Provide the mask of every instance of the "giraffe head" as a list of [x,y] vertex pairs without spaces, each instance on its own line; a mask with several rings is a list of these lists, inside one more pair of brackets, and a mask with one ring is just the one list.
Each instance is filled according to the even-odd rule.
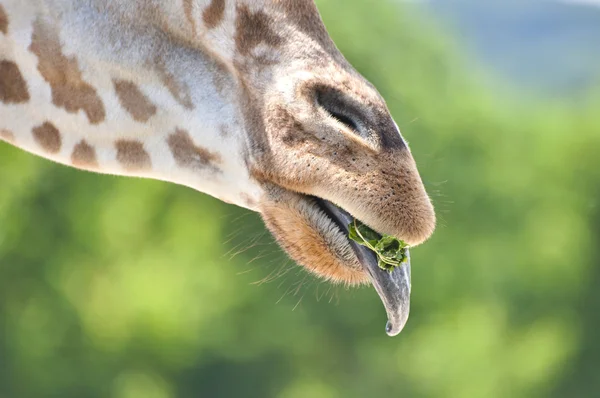
[[398,334],[407,320],[410,291],[410,266],[387,273],[378,269],[374,254],[349,241],[346,229],[353,216],[379,232],[396,236],[413,246],[423,242],[434,232],[435,214],[409,149],[380,94],[344,59],[327,34],[312,0],[279,0],[270,14],[238,7],[237,53],[234,63],[243,84],[244,118],[249,138],[247,161],[251,176],[264,188],[264,194],[257,207],[270,231],[291,257],[312,272],[328,280],[352,285],[367,282],[373,283],[389,312],[388,334]]
[[[15,46],[31,43],[15,52],[24,59],[3,60],[0,66],[0,119],[0,138],[56,161],[101,172],[155,178],[183,184],[258,211],[281,246],[296,261],[321,278],[350,285],[371,282],[382,299],[390,320],[388,334],[398,334],[409,316],[410,264],[399,267],[390,273],[379,269],[374,253],[349,241],[346,228],[354,217],[381,233],[393,235],[413,246],[424,242],[434,230],[435,214],[408,148],[378,91],[349,65],[330,39],[312,0],[200,0],[166,1],[47,0],[57,7],[47,16],[48,6],[22,19],[11,15],[32,10],[27,2],[8,2],[8,11],[0,4],[0,39],[22,34]],[[231,128],[228,134],[210,134],[224,125]],[[16,26],[32,20],[33,27]]]

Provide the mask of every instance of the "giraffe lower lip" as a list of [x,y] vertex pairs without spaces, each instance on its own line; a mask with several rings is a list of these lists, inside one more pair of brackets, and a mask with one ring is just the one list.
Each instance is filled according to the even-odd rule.
[[[350,244],[354,251],[360,263],[368,275],[384,306],[388,317],[388,321],[386,325],[386,333],[390,336],[394,336],[400,333],[408,320],[410,305],[411,281],[410,255],[407,249],[408,262],[398,267],[389,272],[381,269],[378,265],[377,257],[375,253],[367,248],[349,239]],[[348,213],[342,209],[327,201],[319,198],[315,198],[319,206],[325,213],[330,218],[336,223],[343,233],[348,234],[348,225],[353,221],[353,217]]]

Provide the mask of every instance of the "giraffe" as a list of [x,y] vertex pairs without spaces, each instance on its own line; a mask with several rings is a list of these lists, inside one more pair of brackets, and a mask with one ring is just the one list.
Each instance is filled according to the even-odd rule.
[[410,263],[389,272],[378,269],[375,254],[347,239],[347,227],[354,216],[380,233],[395,235],[414,247],[428,239],[435,227],[435,213],[408,147],[379,92],[349,64],[329,37],[313,0],[0,0],[0,140],[39,156],[72,167],[99,173],[156,179],[182,185],[259,213],[278,243],[291,258],[311,272],[328,281],[350,285],[372,283],[380,297],[388,315],[387,334],[397,335],[407,322],[410,299]]

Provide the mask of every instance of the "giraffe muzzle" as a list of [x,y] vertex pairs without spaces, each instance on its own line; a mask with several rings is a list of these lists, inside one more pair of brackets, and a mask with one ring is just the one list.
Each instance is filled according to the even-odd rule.
[[[391,272],[382,269],[378,266],[378,262],[376,254],[365,246],[360,245],[350,239],[350,244],[363,268],[368,275],[371,282],[379,296],[385,308],[388,319],[386,326],[386,333],[390,336],[395,336],[401,332],[408,320],[410,308],[411,280],[410,252],[407,250],[408,261],[400,266],[395,268]],[[353,218],[350,214],[329,202],[318,198],[319,205],[334,222],[347,234],[349,225],[353,222]]]

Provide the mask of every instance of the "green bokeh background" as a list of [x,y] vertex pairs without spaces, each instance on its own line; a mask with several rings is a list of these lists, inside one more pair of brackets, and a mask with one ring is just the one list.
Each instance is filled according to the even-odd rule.
[[373,288],[347,289],[320,282],[287,259],[268,234],[258,216],[186,188],[160,182],[95,175],[53,164],[5,145],[0,146],[0,398],[57,397],[173,398],[178,397],[336,398],[341,397],[600,397],[600,338],[600,206],[600,90],[591,89],[583,101],[530,99],[500,82],[482,85],[481,70],[461,58],[461,49],[425,18],[405,11],[394,1],[321,0],[317,2],[330,33],[346,57],[379,88],[409,143],[438,212],[439,226],[431,241],[413,250],[413,308],[407,328],[395,339],[384,335],[385,313]]

